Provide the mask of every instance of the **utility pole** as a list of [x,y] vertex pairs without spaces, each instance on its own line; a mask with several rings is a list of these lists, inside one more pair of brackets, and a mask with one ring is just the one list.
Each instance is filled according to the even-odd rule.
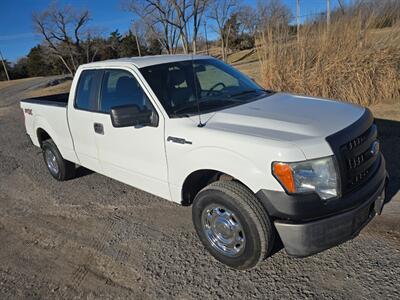
[[330,0],[327,0],[327,28],[329,31],[330,23],[331,12],[330,9]]
[[207,32],[206,24],[206,20],[204,17],[204,30],[205,34],[206,50],[207,55],[209,55],[208,47]]
[[7,70],[3,56],[1,50],[0,51],[0,59],[1,57],[3,67],[8,81],[10,81],[9,75]]
[[296,12],[297,28],[297,40],[299,43],[300,37],[300,0],[296,0]]

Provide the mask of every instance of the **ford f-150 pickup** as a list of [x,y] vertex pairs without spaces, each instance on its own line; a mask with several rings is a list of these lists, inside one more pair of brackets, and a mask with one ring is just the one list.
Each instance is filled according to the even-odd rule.
[[384,204],[387,175],[384,158],[380,151],[376,125],[370,111],[366,108],[342,102],[266,90],[232,67],[216,59],[206,56],[174,55],[119,59],[81,65],[73,78],[70,93],[22,100],[21,107],[24,113],[26,130],[34,145],[42,149],[45,163],[51,175],[59,181],[73,178],[77,166],[82,166],[163,198],[185,205],[192,205],[192,219],[200,240],[215,258],[233,268],[246,269],[253,267],[270,255],[275,242],[280,239],[288,255],[301,257],[314,254],[353,238],[376,214],[380,214]]

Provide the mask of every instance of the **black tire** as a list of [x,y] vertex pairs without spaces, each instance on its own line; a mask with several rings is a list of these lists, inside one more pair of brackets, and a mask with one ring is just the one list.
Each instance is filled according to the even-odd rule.
[[[195,228],[200,239],[209,252],[219,261],[233,268],[241,270],[252,268],[265,259],[270,254],[274,244],[275,238],[275,230],[266,211],[253,193],[247,188],[238,182],[232,181],[217,181],[207,186],[198,193],[194,201],[192,209],[192,217]],[[226,255],[212,245],[204,230],[202,218],[204,218],[203,212],[208,208],[214,205],[221,206],[233,213],[235,219],[238,219],[245,237],[245,243],[242,250],[234,257]]]
[[[54,178],[59,181],[63,181],[74,178],[75,174],[75,164],[71,162],[64,159],[58,149],[54,142],[50,139],[51,140],[45,140],[42,144],[42,148],[44,161],[48,170],[53,177]],[[46,151],[50,151],[54,155],[57,168],[57,170],[51,169],[48,165],[46,158]]]

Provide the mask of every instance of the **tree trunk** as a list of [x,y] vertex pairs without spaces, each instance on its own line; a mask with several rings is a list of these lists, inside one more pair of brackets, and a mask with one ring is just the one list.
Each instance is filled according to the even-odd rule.
[[195,38],[192,42],[192,50],[194,55],[196,55],[197,49],[196,39]]
[[57,55],[60,59],[69,72],[72,77],[74,75],[74,71],[73,73],[70,67],[69,67],[67,63],[61,55]]

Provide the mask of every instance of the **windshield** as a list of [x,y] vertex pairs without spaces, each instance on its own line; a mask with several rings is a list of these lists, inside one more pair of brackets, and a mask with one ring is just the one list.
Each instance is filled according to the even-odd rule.
[[193,114],[210,112],[233,106],[250,102],[258,99],[264,96],[268,93],[254,82],[233,68],[216,59],[196,59],[192,61],[184,61],[162,64],[145,67],[140,69],[142,73],[168,114],[170,118],[186,116]]

